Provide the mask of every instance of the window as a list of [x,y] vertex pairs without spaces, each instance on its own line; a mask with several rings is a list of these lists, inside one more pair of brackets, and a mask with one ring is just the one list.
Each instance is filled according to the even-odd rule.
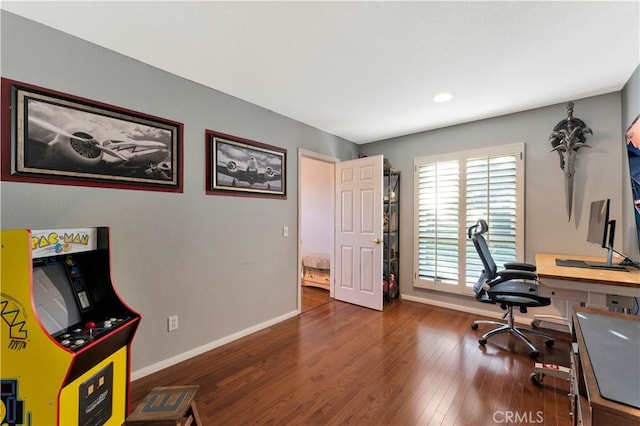
[[471,295],[473,286],[481,273],[482,265],[471,242],[466,236],[467,228],[481,218],[488,220],[489,230],[485,237],[497,264],[522,260],[524,243],[524,143],[436,156],[416,158],[415,163],[414,187],[415,191],[415,273],[414,286]]

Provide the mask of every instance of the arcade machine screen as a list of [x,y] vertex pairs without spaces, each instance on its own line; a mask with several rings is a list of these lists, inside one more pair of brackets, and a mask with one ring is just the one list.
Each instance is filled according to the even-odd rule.
[[[35,309],[43,326],[52,337],[65,347],[75,352],[133,319],[130,315],[117,308],[114,297],[106,299],[103,292],[100,300],[95,299],[99,297],[99,289],[106,286],[96,281],[96,276],[85,276],[81,271],[83,265],[87,266],[87,258],[69,254],[33,259],[32,291]],[[102,303],[103,309],[97,309],[98,302]],[[93,285],[93,290],[86,285]],[[89,284],[84,283],[86,278]]]
[[49,334],[53,335],[74,325],[81,322],[82,318],[71,287],[65,266],[62,262],[39,266],[35,266],[33,270],[33,294],[35,307],[39,315],[41,322]]

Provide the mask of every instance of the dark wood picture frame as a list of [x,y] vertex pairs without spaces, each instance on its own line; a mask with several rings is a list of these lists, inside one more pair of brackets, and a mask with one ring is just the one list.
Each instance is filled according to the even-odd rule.
[[1,85],[2,90],[0,119],[2,128],[0,179],[6,181],[172,192],[183,193],[183,124],[142,113],[17,81],[2,78]]
[[210,195],[222,195],[286,199],[286,149],[207,129],[205,133],[206,169],[206,193]]

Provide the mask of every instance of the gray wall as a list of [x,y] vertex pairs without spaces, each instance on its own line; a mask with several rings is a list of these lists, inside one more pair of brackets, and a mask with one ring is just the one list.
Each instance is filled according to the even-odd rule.
[[[367,155],[382,154],[390,160],[393,166],[402,172],[401,199],[401,273],[400,288],[403,297],[428,300],[437,304],[464,306],[477,311],[479,304],[470,298],[414,288],[411,278],[413,274],[414,214],[413,162],[416,157],[524,142],[526,151],[525,236],[525,261],[534,262],[535,252],[544,252],[605,256],[604,250],[585,242],[590,201],[609,197],[612,202],[612,216],[619,221],[622,217],[623,174],[621,165],[624,145],[621,127],[621,94],[619,92],[575,101],[574,116],[583,120],[595,133],[588,136],[587,142],[591,147],[580,150],[577,156],[577,171],[575,181],[574,215],[569,222],[565,212],[563,174],[560,168],[558,154],[550,152],[549,136],[554,126],[568,115],[565,103],[460,125],[444,128],[361,146],[361,152]],[[620,251],[629,237],[628,231],[617,233],[616,248]]]
[[[1,76],[184,123],[184,194],[4,182],[0,184],[2,229],[45,229],[108,226],[112,229],[112,278],[122,298],[143,316],[142,324],[134,341],[132,370],[137,371],[268,322],[296,312],[298,283],[297,252],[297,151],[299,147],[341,159],[356,158],[356,146],[349,142],[214,90],[206,88],[97,46],[4,11],[1,15]],[[205,128],[287,148],[287,200],[205,196]],[[179,315],[179,331],[167,333],[168,315]],[[282,226],[289,226],[289,238],[282,238]]]

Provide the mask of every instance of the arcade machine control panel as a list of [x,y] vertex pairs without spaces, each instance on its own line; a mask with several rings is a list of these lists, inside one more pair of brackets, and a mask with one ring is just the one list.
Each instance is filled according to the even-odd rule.
[[133,318],[129,317],[118,318],[111,317],[97,323],[91,321],[87,322],[84,326],[78,325],[62,331],[52,336],[56,340],[63,346],[73,351],[76,351],[91,342],[97,340],[102,336],[107,334],[121,325],[128,322]]
[[[106,295],[96,292],[95,285],[96,277],[92,276],[86,277],[86,272],[90,272],[86,266],[87,261],[78,255],[66,255],[50,256],[34,260],[33,277],[36,309],[41,313],[41,320],[53,339],[65,348],[75,352],[95,341],[112,333],[116,330],[134,319],[124,311],[112,308]],[[58,309],[60,304],[66,305],[63,310]],[[89,279],[89,288],[85,279]]]

